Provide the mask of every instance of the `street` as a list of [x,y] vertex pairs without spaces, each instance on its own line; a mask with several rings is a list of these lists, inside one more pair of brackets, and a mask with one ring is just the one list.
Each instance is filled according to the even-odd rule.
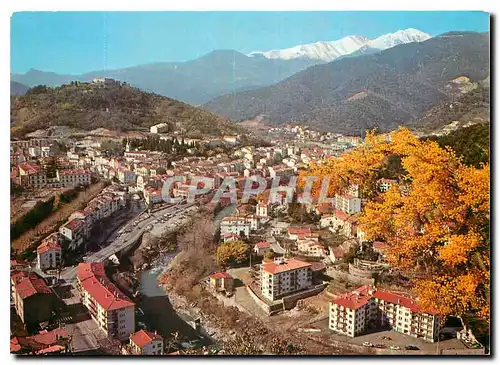
[[[190,203],[188,204],[178,204],[164,208],[151,214],[145,212],[140,215],[133,221],[129,222],[120,229],[121,234],[107,246],[96,252],[84,258],[84,262],[100,262],[104,261],[114,254],[135,243],[146,230],[149,225],[152,225],[155,220],[164,217],[164,214],[171,214],[171,217],[167,220],[174,222],[187,210],[197,203]],[[61,278],[68,282],[73,280],[76,275],[77,265],[62,269]],[[134,222],[139,222],[135,225],[134,227]]]

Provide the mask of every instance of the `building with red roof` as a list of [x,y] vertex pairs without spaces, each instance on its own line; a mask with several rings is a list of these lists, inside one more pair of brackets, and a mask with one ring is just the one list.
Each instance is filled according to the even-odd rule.
[[82,302],[98,325],[109,337],[126,340],[135,329],[135,304],[125,295],[106,277],[103,262],[96,263],[80,263],[77,268],[77,287],[80,293]]
[[68,333],[62,328],[57,328],[51,331],[44,330],[35,335],[26,337],[17,336],[10,339],[10,352],[17,354],[32,354],[39,355],[37,354],[58,353],[63,352],[67,350],[69,337]]
[[129,344],[132,354],[141,355],[163,355],[164,347],[164,338],[155,332],[150,332],[142,329],[130,335]]
[[229,292],[229,293],[233,291],[233,284],[234,280],[233,278],[229,273],[225,272],[218,272],[211,275],[210,276],[210,289],[214,290],[215,291],[224,291]]
[[315,257],[319,257],[323,258],[327,256],[327,250],[325,245],[315,240],[307,240],[303,241],[300,241],[297,243],[298,251],[307,256]]
[[265,241],[260,241],[254,245],[254,252],[259,256],[264,256],[266,253],[271,251],[271,245],[269,242]]
[[279,259],[269,262],[262,262],[260,269],[260,279],[262,295],[272,301],[283,298],[285,296],[309,289],[313,286],[312,277],[312,265],[307,262],[293,258],[287,260],[283,259]]
[[37,267],[42,270],[60,267],[61,263],[61,253],[62,249],[59,243],[59,232],[54,232],[42,241],[42,242],[37,248]]
[[346,194],[340,195],[337,194],[335,197],[335,208],[337,211],[341,211],[348,214],[353,214],[357,213],[361,211],[361,199],[358,197],[350,194]]
[[422,312],[417,303],[411,298],[384,290],[378,289],[372,286],[365,285],[351,292],[340,295],[330,303],[329,324],[330,329],[348,336],[354,337],[370,330],[389,327],[396,331],[432,342],[436,341],[439,330],[439,316],[433,313]]
[[41,322],[47,321],[51,318],[53,305],[53,293],[42,278],[39,277],[35,274],[21,271],[11,273],[11,283],[12,297],[17,314],[25,324],[37,324]]

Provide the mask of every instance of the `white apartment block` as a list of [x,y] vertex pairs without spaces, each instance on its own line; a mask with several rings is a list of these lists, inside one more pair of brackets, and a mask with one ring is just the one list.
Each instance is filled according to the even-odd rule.
[[154,133],[156,134],[160,133],[164,133],[168,132],[169,127],[168,124],[164,123],[161,123],[150,127],[150,133]]
[[335,205],[336,209],[344,212],[348,214],[353,214],[357,213],[361,211],[361,199],[357,197],[353,196],[349,194],[346,194],[342,195],[336,195],[335,198]]
[[388,179],[382,178],[377,181],[377,186],[379,191],[382,192],[387,192],[392,186],[393,185],[397,185],[397,180],[393,179]]
[[135,331],[135,304],[126,296],[106,277],[103,263],[79,263],[77,270],[77,288],[80,293],[82,303],[89,311],[93,320],[97,323],[98,327],[110,338],[115,338],[123,341],[129,339],[130,334]]
[[381,329],[389,327],[396,331],[418,338],[433,342],[438,338],[439,326],[439,316],[427,313],[423,313],[412,299],[396,294],[365,285],[351,292],[338,297],[330,303],[329,328],[334,331],[352,337],[358,336],[370,329]]
[[41,270],[45,270],[60,267],[61,263],[61,253],[62,249],[58,242],[58,233],[56,232],[50,235],[45,239],[42,242],[37,248],[37,268]]
[[243,233],[245,237],[249,237],[251,229],[251,222],[244,217],[224,217],[220,224],[221,237],[227,234],[234,234],[239,235]]
[[62,235],[65,240],[69,242],[68,249],[74,250],[79,247],[80,247],[84,240],[85,236],[85,227],[83,219],[73,219],[62,225],[59,229],[59,233]]
[[91,182],[91,174],[89,170],[81,169],[77,170],[57,170],[56,175],[62,187],[72,187],[80,185],[89,185]]
[[311,264],[297,259],[292,258],[287,260],[282,259],[269,262],[262,262],[260,269],[260,275],[261,291],[263,296],[272,301],[279,299],[285,296],[293,294],[300,291],[310,289],[313,285]]

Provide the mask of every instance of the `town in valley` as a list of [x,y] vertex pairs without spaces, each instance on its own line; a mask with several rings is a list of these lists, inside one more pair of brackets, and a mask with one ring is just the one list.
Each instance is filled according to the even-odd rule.
[[[282,79],[257,86],[240,84],[241,91],[223,90],[223,82],[191,94],[179,86],[172,94],[165,85],[144,86],[158,66],[151,65],[140,81],[114,70],[52,81],[39,70],[11,74],[10,205],[11,218],[10,293],[10,353],[18,355],[460,355],[489,355],[490,242],[489,227],[489,58],[469,49],[489,41],[489,33],[432,35],[409,28],[385,37],[359,37],[329,43],[346,53],[324,56],[318,44],[242,55],[257,65],[273,60],[273,74],[283,72]],[[406,62],[398,52],[421,52],[431,46],[460,58],[431,92],[419,71],[405,70],[404,82],[393,81],[394,93],[351,74],[359,62]],[[313,106],[306,75],[325,67],[349,69],[345,83]],[[402,89],[405,82],[414,82],[426,99],[419,106],[401,98],[405,93],[417,104],[410,91]],[[179,63],[173,73],[184,67],[208,67],[208,59],[197,64]],[[379,83],[388,72],[372,67],[373,78]],[[425,70],[445,68],[443,56]],[[371,124],[356,113],[369,113],[378,124]],[[276,99],[283,90],[290,92],[289,99]],[[312,78],[318,86],[327,73]],[[300,103],[293,88],[303,88]],[[13,92],[13,82],[27,88]],[[29,72],[41,74],[28,83]],[[480,40],[464,44],[463,37]],[[331,112],[331,123],[321,119]]]

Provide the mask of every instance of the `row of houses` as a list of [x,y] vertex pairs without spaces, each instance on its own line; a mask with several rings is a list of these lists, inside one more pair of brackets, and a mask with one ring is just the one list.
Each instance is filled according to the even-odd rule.
[[70,169],[56,170],[55,176],[49,177],[47,170],[43,168],[39,165],[33,162],[23,162],[17,165],[18,172],[16,181],[18,185],[37,189],[48,188],[71,187],[91,185],[91,171],[84,169]]
[[61,266],[62,247],[68,250],[74,251],[82,246],[90,236],[94,225],[104,219],[109,217],[117,211],[125,206],[127,197],[125,193],[114,186],[107,186],[100,194],[90,201],[84,209],[75,211],[69,216],[67,221],[59,227],[59,230],[46,237],[37,248],[37,267],[42,270],[57,268]]

